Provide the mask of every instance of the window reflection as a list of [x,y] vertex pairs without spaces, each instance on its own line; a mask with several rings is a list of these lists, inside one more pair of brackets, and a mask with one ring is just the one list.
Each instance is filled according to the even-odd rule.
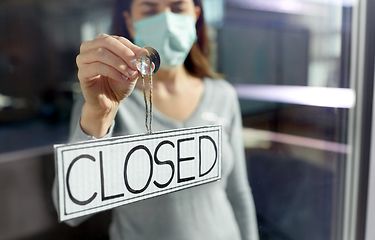
[[341,126],[345,123],[346,110],[318,107],[284,104],[277,104],[275,108],[244,117],[244,136],[250,185],[251,184],[256,204],[261,236],[265,239],[334,239],[337,230],[340,211],[341,200],[342,174],[345,156],[350,153],[351,147],[345,143],[345,134],[343,134]]
[[[338,78],[340,69],[343,13],[343,7],[340,1],[280,1],[232,0],[227,2],[226,19],[221,35],[221,40],[223,48],[221,60],[223,69],[231,81],[238,83],[246,83],[269,84],[334,87],[341,87]],[[242,59],[238,62],[236,58]]]
[[355,93],[348,88],[348,60],[351,13],[351,1],[285,0],[286,1],[227,0],[226,17],[222,28],[218,30],[220,51],[218,66],[236,87],[240,100],[243,117],[244,131],[249,180],[254,196],[258,217],[261,239],[335,239],[339,231],[342,202],[343,177],[345,156],[351,152],[351,147],[346,142],[348,109],[355,105]]

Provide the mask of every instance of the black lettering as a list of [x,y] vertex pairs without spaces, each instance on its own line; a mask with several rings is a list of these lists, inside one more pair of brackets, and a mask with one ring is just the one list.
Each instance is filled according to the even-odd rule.
[[90,155],[83,154],[75,158],[70,164],[67,171],[66,181],[67,189],[69,197],[72,201],[78,205],[86,205],[93,201],[97,195],[96,191],[89,199],[88,199],[84,201],[81,201],[77,199],[72,195],[69,182],[70,174],[71,170],[73,166],[78,160],[83,159],[88,159],[94,162],[96,161],[94,157]]
[[[141,193],[146,190],[149,185],[150,184],[153,173],[153,162],[151,153],[147,147],[143,145],[139,145],[135,147],[127,154],[124,167],[124,177],[126,188],[132,193],[137,194]],[[128,180],[127,173],[127,166],[131,155],[132,155],[135,151],[143,149],[149,155],[150,167],[150,172],[148,180],[146,184],[142,189],[136,190],[130,187]]]
[[123,195],[125,194],[120,194],[109,196],[105,196],[104,180],[104,176],[103,163],[102,151],[99,152],[100,158],[100,169],[101,185],[101,193],[102,201],[103,201],[125,196]]
[[[199,139],[199,177],[202,177],[208,174],[214,167],[217,161],[218,154],[217,149],[217,147],[213,139],[209,136],[200,136]],[[215,159],[213,164],[209,170],[207,172],[203,173],[200,171],[202,171],[201,166],[202,168],[202,156],[201,158],[202,149],[201,145],[202,139],[206,139],[210,140],[213,144],[215,151]]]
[[174,174],[175,170],[174,166],[173,161],[169,160],[164,161],[160,161],[157,156],[157,153],[160,147],[166,144],[168,144],[172,146],[173,148],[175,147],[173,143],[171,141],[165,140],[158,144],[158,145],[155,150],[154,155],[154,160],[156,164],[161,165],[165,165],[165,164],[170,166],[172,171],[172,173],[170,179],[164,184],[158,183],[155,179],[154,184],[159,188],[164,188],[168,186],[171,182],[173,179]]
[[177,173],[178,177],[177,179],[178,183],[194,180],[196,178],[194,177],[181,178],[180,173],[180,163],[184,161],[187,161],[194,160],[194,157],[181,158],[180,155],[180,143],[187,141],[191,141],[194,140],[194,137],[190,137],[192,138],[181,139],[177,140]]

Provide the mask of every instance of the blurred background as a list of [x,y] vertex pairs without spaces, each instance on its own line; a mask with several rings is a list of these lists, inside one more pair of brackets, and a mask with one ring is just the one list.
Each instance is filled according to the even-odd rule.
[[[369,209],[367,198],[371,195],[370,185],[371,174],[370,167],[372,135],[371,128],[372,114],[374,55],[374,19],[368,13],[374,4],[367,0],[203,0],[213,52],[211,60],[217,71],[225,74],[227,80],[236,87],[240,101],[244,127],[243,131],[249,180],[254,196],[261,240],[294,240],[365,239]],[[53,144],[66,142],[71,106],[80,90],[75,61],[81,42],[92,39],[99,33],[108,33],[111,22],[112,0],[0,0],[0,239],[108,239],[107,231],[111,212],[100,213],[75,229],[59,223],[52,204],[51,191],[55,168],[54,163]]]

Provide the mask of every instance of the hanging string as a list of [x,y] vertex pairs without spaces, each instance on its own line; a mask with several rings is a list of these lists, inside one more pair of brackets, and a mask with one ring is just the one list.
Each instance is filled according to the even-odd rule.
[[[142,81],[142,85],[144,98],[145,104],[145,124],[147,132],[150,134],[152,133],[152,128],[153,110],[153,104],[152,106],[153,100],[153,81],[152,74],[150,74],[149,89],[150,87],[149,104],[148,103],[146,92],[145,84],[144,80],[144,76],[143,74],[141,75]],[[147,106],[150,105],[150,108]]]
[[152,72],[149,77],[150,77],[149,88],[150,86],[150,95],[149,100],[150,98],[150,110],[149,114],[150,112],[149,121],[149,134],[153,133],[152,132],[152,128],[153,112],[153,81]]

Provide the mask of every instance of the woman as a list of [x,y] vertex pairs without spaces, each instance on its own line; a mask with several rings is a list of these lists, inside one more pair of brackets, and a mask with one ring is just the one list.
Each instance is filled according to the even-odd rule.
[[[117,0],[113,30],[115,35],[111,36],[102,34],[91,41],[84,42],[77,57],[78,75],[84,96],[76,104],[73,110],[71,126],[71,141],[79,141],[118,135],[133,134],[145,132],[144,120],[145,116],[141,81],[136,81],[140,76],[135,64],[135,57],[141,46],[147,45],[156,48],[160,54],[162,63],[160,68],[154,76],[153,97],[154,112],[153,131],[223,123],[222,152],[222,181],[200,186],[127,205],[114,209],[110,232],[111,239],[230,239],[258,239],[257,226],[253,201],[247,180],[241,132],[241,118],[236,94],[232,87],[224,80],[212,79],[216,75],[211,71],[208,59],[209,47],[203,17],[202,6],[200,0]],[[81,218],[67,223],[75,225],[85,219]]]

